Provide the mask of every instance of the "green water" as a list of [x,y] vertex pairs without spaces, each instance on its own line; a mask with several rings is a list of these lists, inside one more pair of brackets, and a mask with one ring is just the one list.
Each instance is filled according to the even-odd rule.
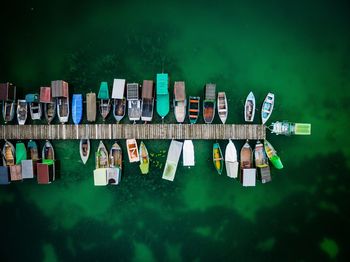
[[[242,107],[245,97],[252,89],[260,105],[268,91],[274,92],[276,97],[275,110],[270,120],[285,120],[312,123],[312,136],[287,137],[268,135],[269,140],[277,150],[285,166],[283,170],[272,169],[272,182],[252,188],[245,188],[225,175],[218,176],[211,161],[211,149],[214,141],[195,141],[196,166],[190,169],[179,166],[174,183],[160,179],[170,141],[144,141],[150,153],[157,154],[152,158],[150,175],[141,177],[138,165],[124,162],[123,179],[118,187],[94,187],[92,173],[94,162],[92,153],[86,166],[81,164],[77,141],[53,142],[57,157],[61,162],[61,178],[47,187],[28,181],[0,188],[1,261],[117,261],[208,261],[213,260],[230,261],[302,261],[345,260],[349,256],[348,239],[350,231],[348,205],[349,194],[350,141],[348,137],[350,105],[350,67],[349,4],[343,1],[203,1],[145,2],[121,1],[72,3],[68,1],[35,1],[28,3],[8,2],[8,7],[3,6],[0,18],[1,39],[0,58],[0,81],[10,81],[18,85],[18,98],[23,98],[26,93],[34,91],[56,79],[64,79],[70,83],[70,94],[98,90],[100,81],[107,81],[111,86],[113,78],[125,78],[130,82],[141,82],[145,79],[155,79],[156,73],[168,72],[171,82],[185,79],[187,95],[202,95],[205,82],[216,82],[218,91],[226,91],[229,103],[228,123],[243,123]],[[164,122],[173,124],[175,120],[172,110]],[[98,141],[92,141],[92,152],[97,150]],[[242,140],[235,143],[238,149],[244,144]],[[104,141],[108,149],[114,141]],[[125,141],[119,141],[125,153]],[[223,149],[228,141],[219,141]],[[217,115],[214,122],[219,123]]]

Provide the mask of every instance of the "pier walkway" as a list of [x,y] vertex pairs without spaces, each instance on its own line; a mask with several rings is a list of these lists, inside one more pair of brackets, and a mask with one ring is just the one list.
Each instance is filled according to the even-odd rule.
[[42,140],[46,139],[53,140],[82,139],[82,138],[97,139],[126,139],[130,138],[143,139],[218,139],[232,139],[236,140],[255,139],[265,139],[266,135],[266,131],[265,126],[252,124],[247,125],[243,124],[178,124],[89,124],[73,125],[69,124],[65,125],[60,124],[58,125],[0,125],[0,139],[16,140],[21,139],[35,139]]

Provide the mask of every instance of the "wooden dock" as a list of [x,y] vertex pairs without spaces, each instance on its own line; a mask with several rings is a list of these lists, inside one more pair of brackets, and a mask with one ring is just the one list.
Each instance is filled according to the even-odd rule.
[[80,125],[0,125],[0,139],[17,140],[21,139],[54,140],[79,139],[85,138],[94,139],[126,139],[130,138],[143,139],[208,139],[232,139],[236,140],[255,139],[265,139],[266,135],[266,131],[265,126],[252,124],[246,125],[224,124],[226,125],[218,124],[141,124],[84,124]]

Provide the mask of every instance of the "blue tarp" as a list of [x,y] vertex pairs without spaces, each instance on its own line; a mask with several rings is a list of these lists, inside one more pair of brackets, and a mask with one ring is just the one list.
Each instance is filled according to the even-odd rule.
[[78,125],[81,121],[82,120],[83,108],[83,99],[82,94],[73,94],[72,103],[72,116],[74,124]]

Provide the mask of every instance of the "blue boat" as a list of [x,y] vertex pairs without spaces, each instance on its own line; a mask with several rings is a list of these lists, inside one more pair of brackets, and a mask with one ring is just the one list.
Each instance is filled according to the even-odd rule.
[[77,125],[81,122],[83,113],[83,99],[82,94],[73,94],[72,103],[72,116],[74,124]]

